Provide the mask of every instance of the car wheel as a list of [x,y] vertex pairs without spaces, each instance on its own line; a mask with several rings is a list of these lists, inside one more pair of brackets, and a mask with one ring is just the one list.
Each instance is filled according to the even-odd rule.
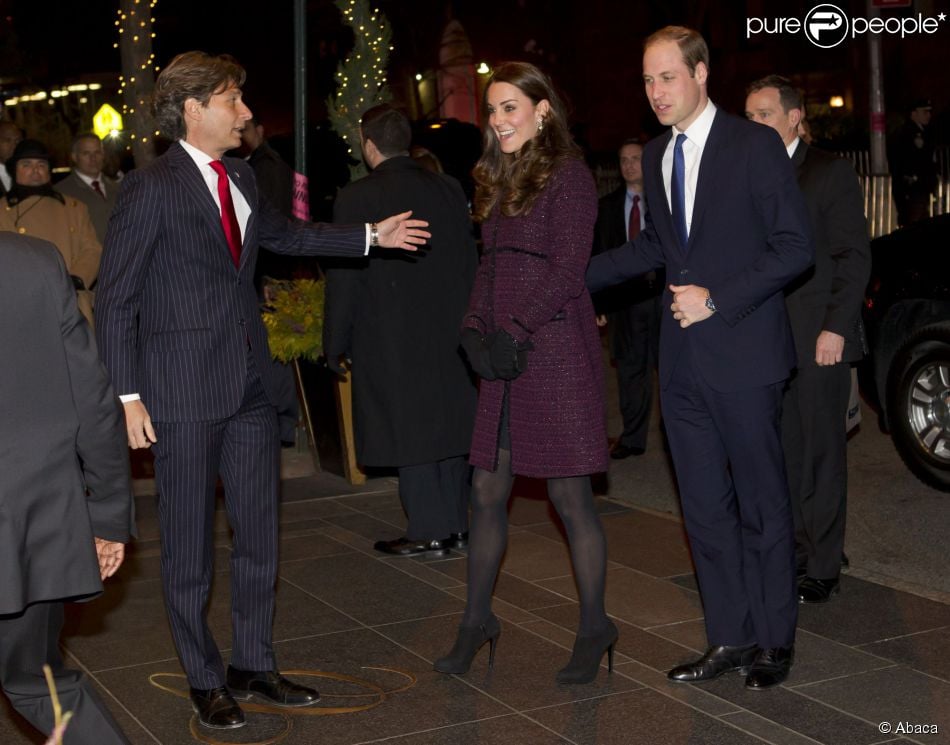
[[941,490],[950,491],[950,322],[925,327],[914,333],[903,345],[894,358],[889,371],[887,385],[888,418],[895,445],[909,468],[924,482]]

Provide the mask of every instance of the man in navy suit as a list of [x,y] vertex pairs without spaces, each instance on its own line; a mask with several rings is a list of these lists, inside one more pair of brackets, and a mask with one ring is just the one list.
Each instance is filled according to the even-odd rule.
[[779,428],[782,387],[795,363],[795,351],[781,289],[809,266],[814,258],[806,210],[782,141],[774,132],[718,110],[707,97],[709,54],[704,38],[689,28],[667,27],[649,36],[644,45],[643,74],[647,97],[660,122],[672,130],[646,144],[643,161],[647,224],[636,240],[592,259],[587,282],[592,291],[664,266],[669,287],[665,293],[660,343],[661,402],[680,492],[683,513],[704,606],[709,650],[698,660],[672,669],[668,677],[675,682],[701,682],[733,670],[747,671],[746,686],[755,691],[784,682],[792,663],[797,607],[792,519]]
[[802,142],[797,132],[804,110],[801,94],[786,78],[773,74],[754,82],[747,91],[746,118],[777,130],[795,167],[815,235],[816,264],[785,289],[786,303],[798,357],[797,369],[785,392],[782,410],[783,437],[793,509],[800,580],[798,590],[801,603],[826,603],[838,590],[845,535],[847,483],[847,440],[846,421],[851,382],[851,363],[860,361],[865,351],[861,311],[872,262],[860,180],[849,162]]
[[[107,234],[100,273],[97,324],[101,354],[124,406],[129,444],[134,448],[153,446],[159,499],[163,588],[174,641],[191,688],[191,701],[203,725],[218,728],[241,727],[246,721],[234,699],[255,695],[280,706],[305,706],[318,700],[317,691],[291,682],[278,673],[272,643],[277,557],[279,446],[276,410],[279,382],[260,315],[253,279],[259,245],[279,253],[360,257],[375,245],[413,250],[430,235],[405,212],[376,224],[339,226],[287,220],[259,195],[252,169],[242,160],[222,156],[238,144],[251,112],[241,99],[245,71],[230,57],[191,52],[177,56],[157,79],[154,96],[156,120],[175,145],[149,166],[126,176]],[[215,486],[219,474],[224,485],[227,513],[232,530],[231,573],[233,643],[227,673],[205,619],[212,569]]]

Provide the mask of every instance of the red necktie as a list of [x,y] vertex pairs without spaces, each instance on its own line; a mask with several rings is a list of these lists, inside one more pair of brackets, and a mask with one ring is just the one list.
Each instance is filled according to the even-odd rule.
[[224,232],[235,266],[239,266],[242,242],[241,234],[231,195],[229,179],[223,163],[219,160],[213,160],[209,165],[218,175],[217,189],[221,206],[221,219]]
[[104,199],[106,198],[104,193],[98,180],[93,180],[91,183],[92,188]]
[[641,227],[641,216],[639,207],[640,195],[633,195],[633,204],[630,213],[628,228],[628,240],[632,240],[639,234]]

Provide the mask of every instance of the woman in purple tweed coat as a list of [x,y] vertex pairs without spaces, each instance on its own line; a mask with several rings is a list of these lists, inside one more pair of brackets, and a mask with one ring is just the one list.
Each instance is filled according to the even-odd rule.
[[490,666],[501,627],[491,611],[492,590],[507,541],[507,504],[515,474],[547,479],[548,494],[567,530],[580,600],[580,624],[571,660],[556,676],[559,683],[587,683],[594,679],[605,651],[610,662],[618,631],[604,611],[606,547],[592,492],[589,474],[607,469],[604,383],[601,350],[592,304],[584,282],[598,205],[594,182],[568,132],[564,108],[548,77],[529,63],[512,62],[496,68],[484,96],[484,152],[474,171],[477,187],[475,218],[482,221],[483,253],[462,332],[462,346],[481,381],[471,457],[474,466],[467,605],[454,649],[434,664],[438,672],[466,673],[476,652],[488,642]]

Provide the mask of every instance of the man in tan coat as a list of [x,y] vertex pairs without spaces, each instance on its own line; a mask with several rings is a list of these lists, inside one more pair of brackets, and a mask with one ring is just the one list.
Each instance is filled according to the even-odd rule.
[[98,275],[102,244],[98,241],[86,206],[74,198],[65,196],[53,189],[50,179],[49,153],[43,144],[35,140],[23,140],[16,147],[6,165],[14,180],[11,190],[0,202],[0,229],[41,238],[53,243],[61,253],[76,290],[79,307],[86,319],[92,324],[93,294],[91,290]]

